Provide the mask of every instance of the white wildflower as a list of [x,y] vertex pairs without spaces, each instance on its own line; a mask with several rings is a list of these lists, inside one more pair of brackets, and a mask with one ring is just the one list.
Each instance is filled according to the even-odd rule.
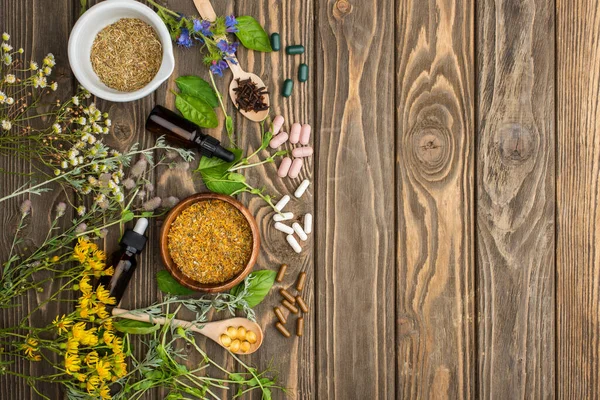
[[2,50],[7,53],[14,49],[13,48],[12,46],[5,42],[4,41],[1,45]]
[[55,65],[56,64],[54,55],[51,53],[50,53],[44,58],[43,63],[43,64],[49,67],[54,67]]
[[53,132],[56,134],[60,134],[62,132],[62,128],[60,124],[56,123],[52,125]]
[[83,156],[79,156],[78,159],[79,164],[83,164],[84,162],[84,158]]
[[55,169],[54,172],[55,175],[58,176],[62,173],[61,172],[59,169]]
[[13,74],[7,74],[5,77],[5,82],[11,84],[16,82],[16,76]]
[[94,144],[95,143],[97,139],[93,136],[91,135],[87,138],[87,142],[90,144]]
[[11,122],[6,120],[2,120],[1,124],[2,128],[3,129],[7,131],[11,129],[12,128],[12,124]]
[[0,92],[0,104],[4,104],[6,101],[7,97],[5,93],[1,91]]
[[104,134],[108,134],[109,133],[109,129],[105,127],[102,129],[102,133]]
[[33,86],[34,88],[38,88],[40,85],[40,79],[37,75],[32,78]]
[[86,185],[84,186],[83,187],[81,191],[82,194],[86,195],[90,193],[92,189],[91,188],[91,187]]
[[52,68],[51,68],[47,66],[45,68],[44,66],[43,73],[46,75],[50,75],[52,72]]
[[11,105],[13,105],[15,101],[14,102],[14,98],[10,97],[9,96],[6,100],[6,104]]
[[108,127],[110,127],[112,125],[112,121],[110,119],[106,119],[105,121],[105,125]]
[[34,71],[37,71],[39,67],[37,63],[33,61],[31,61],[30,64],[30,69]]
[[8,33],[4,32],[2,35],[2,40],[6,41],[10,40],[10,35]]
[[100,203],[106,200],[106,198],[104,194],[101,193],[97,195],[94,200],[95,200],[96,203]]
[[43,76],[39,78],[39,84],[40,88],[46,88],[47,86],[47,81],[46,77],[43,77]]
[[75,106],[79,106],[80,102],[79,101],[79,97],[75,96],[72,99],[72,101]]
[[82,205],[76,208],[76,211],[79,216],[83,216],[86,212],[86,207]]
[[115,200],[120,203],[124,201],[125,198],[123,194],[121,193],[117,193],[115,197]]
[[19,48],[18,51],[19,54],[23,54],[24,53],[24,49],[23,48]]
[[50,88],[52,91],[56,91],[58,89],[58,85],[57,82],[53,82],[50,86]]
[[4,56],[2,58],[3,63],[8,66],[9,65],[11,65],[13,60],[11,55],[9,54],[4,54]]
[[74,121],[81,125],[86,125],[87,121],[86,118],[82,117],[79,118]]
[[68,168],[69,164],[66,160],[63,160],[61,163],[61,168],[65,169]]
[[61,202],[57,204],[56,208],[57,218],[60,217],[61,217],[65,214],[66,208],[66,204],[67,203]]
[[75,159],[70,159],[70,164],[73,166],[77,166],[79,163],[77,159],[78,158],[73,158]]

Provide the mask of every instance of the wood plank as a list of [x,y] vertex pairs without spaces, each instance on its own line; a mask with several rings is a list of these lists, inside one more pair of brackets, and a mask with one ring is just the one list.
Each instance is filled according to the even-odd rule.
[[557,37],[557,131],[558,135],[557,180],[557,295],[556,303],[557,331],[556,355],[557,397],[568,399],[599,398],[600,394],[600,347],[598,329],[600,325],[600,255],[597,251],[600,236],[598,204],[600,200],[599,173],[600,135],[600,49],[598,40],[600,36],[600,3],[592,0],[565,1],[558,0],[556,21]]
[[[276,284],[264,302],[256,308],[258,319],[265,332],[267,340],[259,352],[248,358],[262,369],[271,366],[278,372],[279,381],[297,399],[315,398],[315,343],[314,270],[313,253],[314,233],[303,245],[304,251],[297,256],[286,242],[286,235],[274,229],[272,220],[273,210],[257,196],[245,195],[241,198],[256,217],[261,233],[261,254],[255,268],[277,270],[282,262],[289,265],[285,280],[280,284]],[[315,127],[314,109],[315,77],[313,0],[288,0],[284,1],[263,0],[247,2],[235,2],[235,16],[250,15],[257,19],[265,28],[268,33],[277,32],[281,34],[282,50],[268,54],[239,49],[240,63],[244,68],[257,74],[263,78],[271,94],[271,118],[278,114],[283,115],[286,121],[282,130],[288,132],[293,122],[308,123]],[[257,187],[265,187],[267,193],[279,198],[287,194],[293,198],[284,210],[293,212],[300,224],[305,213],[314,213],[314,182],[302,199],[296,199],[292,194],[303,179],[313,180],[314,157],[307,159],[300,176],[295,179],[277,177],[278,162],[249,170],[245,174],[249,182]],[[286,288],[295,295],[295,279],[301,271],[307,272],[308,280],[302,295],[311,308],[309,314],[304,316],[305,324],[304,337],[285,339],[274,327],[275,318],[272,309],[280,303],[279,288]],[[249,152],[260,145],[260,126],[238,115],[238,129],[241,147]],[[287,77],[294,80],[294,93],[288,100],[280,95],[282,83]],[[297,82],[297,69],[302,62],[310,67],[310,80],[306,83]],[[292,44],[305,45],[306,53],[299,56],[287,56],[283,48]],[[288,315],[287,328],[295,333],[296,316]],[[317,143],[319,132],[314,128],[311,143]],[[285,398],[282,392],[274,392],[274,398]],[[264,157],[273,151],[267,150],[260,156]],[[285,148],[290,150],[294,147],[287,143]],[[253,398],[261,399],[257,392]]]
[[505,0],[485,0],[477,10],[478,42],[477,69],[480,73],[477,84],[478,107],[477,112],[478,134],[477,181],[477,235],[479,396],[483,398],[550,398],[554,396],[554,345],[555,341],[554,278],[555,149],[554,124],[554,5],[546,0],[529,0],[517,2]]
[[397,3],[397,130],[397,233],[397,367],[398,383],[397,398],[473,398],[475,393],[476,354],[474,299],[474,144],[475,138],[474,115],[474,1],[425,2],[416,0],[402,0]]
[[[71,0],[60,0],[53,2],[53,10],[56,14],[50,25],[45,10],[46,4],[40,0],[17,1],[0,1],[0,27],[12,35],[11,42],[15,48],[21,47],[25,48],[24,61],[31,59],[39,62],[50,52],[56,56],[57,64],[51,77],[59,83],[58,92],[50,96],[62,99],[71,98],[73,89],[73,81],[67,57],[67,46],[70,29],[75,18],[74,10]],[[37,247],[41,245],[54,217],[54,208],[57,203],[64,200],[72,193],[63,191],[59,185],[50,185],[53,191],[42,196],[30,196],[33,205],[25,244],[30,247]],[[30,293],[23,301],[24,306],[0,312],[1,326],[16,326],[26,314],[32,311],[47,298],[48,294],[57,289],[57,283],[50,283],[43,293]],[[0,380],[0,398],[26,399],[39,397],[27,385],[25,380],[1,375]],[[0,244],[4,249],[7,242],[13,240],[17,207],[25,199],[21,196],[2,204],[2,220],[8,220],[8,229],[4,230]],[[27,375],[40,375],[53,373],[53,369],[46,363],[21,362],[15,371]],[[20,160],[16,157],[1,157],[0,168],[14,172],[34,172],[28,161]],[[60,306],[55,303],[45,306],[33,315],[37,325],[50,323],[59,310]],[[0,194],[9,194],[27,181],[26,177],[9,176],[3,175],[0,186]],[[58,385],[45,383],[35,386],[43,393],[51,398],[60,398],[60,389]],[[71,214],[66,214],[62,222],[67,225]]]
[[390,399],[395,397],[395,350],[394,340],[395,276],[394,165],[394,58],[393,51],[394,21],[394,1],[362,1],[330,0],[318,3],[315,39],[315,59],[317,63],[317,85],[315,106],[317,155],[315,163],[316,189],[316,262],[315,275],[317,378],[317,399]]

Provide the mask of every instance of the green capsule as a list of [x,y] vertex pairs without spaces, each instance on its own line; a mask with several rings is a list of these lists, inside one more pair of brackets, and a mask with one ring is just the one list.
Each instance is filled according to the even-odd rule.
[[278,33],[272,33],[270,37],[271,46],[274,52],[275,51],[279,51],[281,47],[281,43],[280,36]]
[[285,97],[290,97],[293,91],[293,80],[289,79],[286,79],[284,82],[282,90],[282,96]]
[[307,65],[303,63],[304,64],[300,64],[298,71],[298,78],[299,82],[306,82],[308,79],[309,73],[309,69]]
[[304,46],[300,45],[293,45],[291,46],[287,46],[286,49],[286,53],[289,55],[297,55],[302,54],[306,51],[305,50]]

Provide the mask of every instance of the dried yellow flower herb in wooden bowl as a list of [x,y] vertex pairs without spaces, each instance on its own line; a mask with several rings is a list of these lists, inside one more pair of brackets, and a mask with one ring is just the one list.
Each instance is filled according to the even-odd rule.
[[208,292],[219,292],[228,290],[243,280],[251,271],[258,257],[260,246],[260,237],[257,223],[247,208],[230,196],[208,193],[192,195],[180,202],[167,216],[161,234],[160,250],[163,261],[170,273],[183,285],[194,290]]

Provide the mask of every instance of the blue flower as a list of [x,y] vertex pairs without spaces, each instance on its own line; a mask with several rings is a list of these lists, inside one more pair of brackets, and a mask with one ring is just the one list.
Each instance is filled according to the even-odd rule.
[[190,48],[193,44],[193,42],[190,36],[188,29],[184,28],[182,28],[179,36],[177,39],[176,43],[181,46],[188,48]]
[[213,60],[212,63],[209,68],[210,68],[211,72],[217,75],[222,77],[223,75],[223,71],[228,68],[228,66],[226,62],[222,60],[216,61]]
[[225,16],[225,21],[226,31],[230,33],[234,33],[239,31],[237,27],[238,23],[237,19],[233,16],[235,15]]
[[227,55],[231,55],[235,54],[240,43],[236,42],[230,44],[227,40],[222,39],[217,43],[217,47],[221,52],[226,54]]
[[213,35],[211,31],[210,30],[211,26],[211,22],[210,22],[206,20],[194,19],[193,23],[193,27],[194,31],[208,37]]

